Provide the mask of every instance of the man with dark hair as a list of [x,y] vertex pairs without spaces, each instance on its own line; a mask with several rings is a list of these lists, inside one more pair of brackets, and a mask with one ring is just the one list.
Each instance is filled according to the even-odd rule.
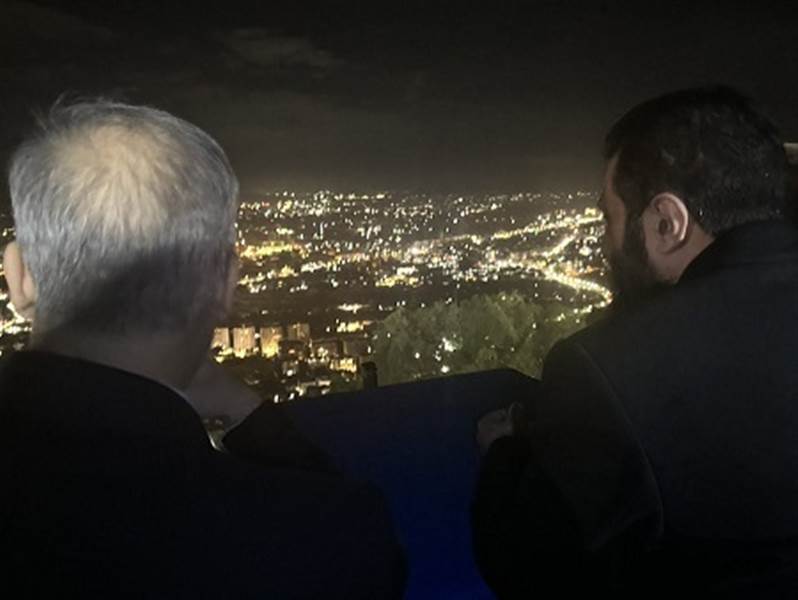
[[[100,100],[56,107],[12,157],[9,178],[17,238],[5,248],[2,264],[15,310],[33,320],[30,347],[7,358],[0,367],[0,415],[4,429],[0,444],[0,581],[7,591],[29,597],[108,598],[401,598],[407,573],[384,500],[375,489],[332,474],[288,467],[283,456],[268,461],[264,451],[278,444],[274,440],[252,441],[267,416],[256,402],[206,360],[214,327],[229,309],[238,277],[235,247],[238,183],[224,152],[206,132],[161,110]],[[212,449],[198,413],[210,403],[244,399],[236,418],[252,415],[229,436],[230,448],[248,461]],[[293,458],[294,463],[319,463],[313,453]]]
[[[787,169],[785,151],[773,125],[753,108],[744,97],[727,88],[680,91],[639,105],[626,114],[612,129],[606,138],[604,154],[613,177],[614,194],[623,201],[625,219],[609,219],[608,226],[625,225],[622,253],[610,247],[609,258],[619,303],[676,282],[693,252],[700,251],[709,240],[736,226],[755,221],[784,220],[793,216],[794,208],[787,191]],[[678,254],[655,271],[645,258],[642,218],[652,199],[665,190],[682,201],[696,225],[696,237],[688,237],[688,254]],[[674,209],[669,199],[663,196],[654,205],[660,212]],[[606,215],[608,209],[606,193],[598,205]],[[618,234],[610,230],[607,241]]]
[[528,597],[547,592],[603,591],[647,597],[696,592],[703,597],[786,597],[798,593],[798,442],[798,374],[792,363],[798,351],[798,232],[792,222],[794,200],[788,194],[786,153],[774,126],[738,92],[718,87],[670,93],[634,108],[613,127],[606,140],[607,169],[600,204],[606,220],[605,244],[617,292],[615,308],[607,318],[555,345],[545,363],[540,394],[525,407],[486,416],[480,423],[477,440],[486,452],[473,506],[474,549],[483,574],[500,598]]

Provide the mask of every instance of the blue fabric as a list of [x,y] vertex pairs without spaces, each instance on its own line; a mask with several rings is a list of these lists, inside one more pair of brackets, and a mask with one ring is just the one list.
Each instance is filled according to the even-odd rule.
[[286,407],[299,428],[312,440],[326,450],[349,475],[371,481],[386,494],[396,520],[399,536],[406,549],[410,571],[407,600],[449,598],[481,599],[493,597],[477,572],[472,553],[469,511],[479,463],[479,456],[474,439],[477,419],[489,410],[505,407],[515,401],[527,402],[534,393],[538,382],[512,370],[497,370],[379,388],[372,390],[296,401]]

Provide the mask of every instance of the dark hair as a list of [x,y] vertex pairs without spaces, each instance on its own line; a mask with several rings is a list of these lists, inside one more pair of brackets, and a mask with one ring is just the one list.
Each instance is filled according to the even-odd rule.
[[749,99],[730,87],[717,86],[679,91],[661,96],[643,103],[630,110],[613,126],[605,141],[604,158],[618,157],[613,186],[625,204],[629,220],[639,218],[651,199],[659,193],[671,192],[683,199],[691,214],[706,232],[715,235],[747,222],[791,218],[793,209],[789,196],[786,154],[775,125],[755,107]]

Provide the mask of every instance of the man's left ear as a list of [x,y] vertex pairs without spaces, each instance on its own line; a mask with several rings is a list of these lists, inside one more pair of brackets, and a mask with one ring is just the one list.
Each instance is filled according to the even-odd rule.
[[650,242],[650,248],[662,254],[668,254],[682,247],[687,241],[691,224],[691,216],[683,200],[674,194],[668,193],[662,193],[654,197],[649,204],[649,208],[644,214],[644,223]]
[[11,302],[17,312],[26,319],[32,320],[34,315],[37,296],[37,292],[35,284],[28,268],[24,261],[19,245],[16,241],[12,241],[5,248],[3,254],[3,267]]

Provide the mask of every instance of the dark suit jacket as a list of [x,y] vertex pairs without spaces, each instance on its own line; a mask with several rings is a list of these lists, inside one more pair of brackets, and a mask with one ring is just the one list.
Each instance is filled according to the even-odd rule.
[[279,467],[266,468],[213,450],[198,416],[179,395],[154,381],[101,365],[40,352],[20,352],[6,360],[0,369],[0,486],[0,595],[18,589],[24,598],[57,593],[57,597],[272,598],[401,598],[405,580],[404,563],[383,498],[372,488],[347,481],[336,475]]
[[573,589],[595,592],[604,588],[648,597],[700,590],[702,597],[796,597],[798,586],[798,231],[786,223],[765,222],[739,227],[720,237],[691,264],[677,285],[651,303],[600,322],[556,345],[545,362],[540,398],[532,399],[529,435],[497,439],[485,459],[472,510],[475,549],[482,574],[501,597],[529,597],[535,593]]

